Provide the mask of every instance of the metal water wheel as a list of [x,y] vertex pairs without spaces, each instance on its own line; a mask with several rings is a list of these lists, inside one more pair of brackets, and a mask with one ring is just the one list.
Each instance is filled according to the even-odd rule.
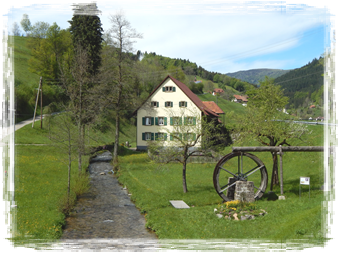
[[214,186],[216,190],[220,197],[226,201],[230,201],[233,200],[233,194],[236,182],[237,181],[252,181],[254,184],[255,193],[254,196],[256,200],[262,197],[266,189],[268,181],[268,176],[267,171],[263,162],[257,157],[249,153],[239,152],[232,152],[223,157],[217,164],[214,171],[213,178]]

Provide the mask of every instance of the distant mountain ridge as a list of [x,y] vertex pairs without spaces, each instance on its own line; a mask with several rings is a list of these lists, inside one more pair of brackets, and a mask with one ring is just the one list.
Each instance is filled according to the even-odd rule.
[[259,80],[260,81],[264,80],[264,77],[267,76],[272,78],[276,78],[282,76],[292,70],[271,69],[265,68],[264,68],[262,69],[254,69],[243,71],[239,71],[231,73],[227,73],[226,75],[251,83],[255,84],[259,84]]

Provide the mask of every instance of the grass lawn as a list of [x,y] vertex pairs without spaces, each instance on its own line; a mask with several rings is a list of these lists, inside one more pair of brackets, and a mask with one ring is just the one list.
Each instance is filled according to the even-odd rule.
[[[58,205],[63,196],[67,193],[68,166],[62,162],[66,157],[56,147],[48,146],[16,146],[15,163],[15,199],[17,207],[15,214],[16,232],[13,236],[16,241],[27,239],[56,239],[60,237],[62,233],[65,215],[58,210]],[[77,162],[73,162],[72,166],[71,185],[74,185],[74,179],[78,172]]]
[[[285,201],[268,201],[266,193],[261,200],[255,202],[257,207],[267,211],[268,215],[251,220],[241,221],[235,221],[217,218],[213,210],[222,204],[222,200],[215,191],[213,184],[213,172],[215,164],[211,163],[199,164],[188,164],[187,171],[187,177],[188,193],[184,194],[182,184],[182,165],[173,163],[161,167],[148,159],[147,154],[143,153],[129,155],[121,158],[121,167],[118,180],[127,187],[139,209],[146,215],[147,226],[154,230],[160,239],[217,239],[221,238],[246,239],[282,240],[299,239],[311,239],[319,242],[324,236],[322,232],[322,218],[323,212],[322,205],[325,196],[319,189],[323,182],[323,164],[322,153],[302,153],[286,153],[283,160],[284,176],[284,189]],[[321,145],[323,128],[319,126],[310,126],[313,132],[307,145]],[[299,196],[299,178],[305,176],[311,178],[311,190],[309,199],[307,186],[302,186],[302,197]],[[270,176],[272,165],[271,153],[254,153],[265,163]],[[184,200],[191,208],[189,209],[174,209],[168,200]],[[280,190],[277,186],[273,191],[280,196]],[[231,153],[231,146],[226,150]]]

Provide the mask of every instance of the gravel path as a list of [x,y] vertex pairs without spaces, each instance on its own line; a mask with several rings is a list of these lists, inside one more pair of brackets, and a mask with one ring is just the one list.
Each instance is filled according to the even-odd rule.
[[[121,238],[128,239],[133,238],[149,240],[157,240],[156,234],[146,229],[145,224],[145,218],[141,215],[139,211],[131,201],[126,190],[120,186],[114,174],[110,174],[112,167],[108,162],[100,162],[100,158],[97,162],[90,164],[89,169],[91,180],[91,187],[87,194],[80,196],[76,205],[74,214],[67,218],[67,222],[61,240],[74,239],[84,239],[105,238],[116,239]],[[111,152],[106,152],[100,156],[105,161],[107,161],[107,157],[111,156]]]

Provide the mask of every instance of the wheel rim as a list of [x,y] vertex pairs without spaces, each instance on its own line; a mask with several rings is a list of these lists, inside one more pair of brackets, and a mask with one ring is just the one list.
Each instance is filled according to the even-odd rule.
[[233,200],[233,196],[230,191],[234,191],[236,181],[252,181],[254,184],[255,193],[254,196],[256,200],[262,197],[266,189],[268,180],[267,172],[265,166],[261,160],[257,157],[249,153],[236,152],[232,152],[221,159],[217,164],[215,168],[213,177],[214,185],[216,191],[225,201],[229,201]]

